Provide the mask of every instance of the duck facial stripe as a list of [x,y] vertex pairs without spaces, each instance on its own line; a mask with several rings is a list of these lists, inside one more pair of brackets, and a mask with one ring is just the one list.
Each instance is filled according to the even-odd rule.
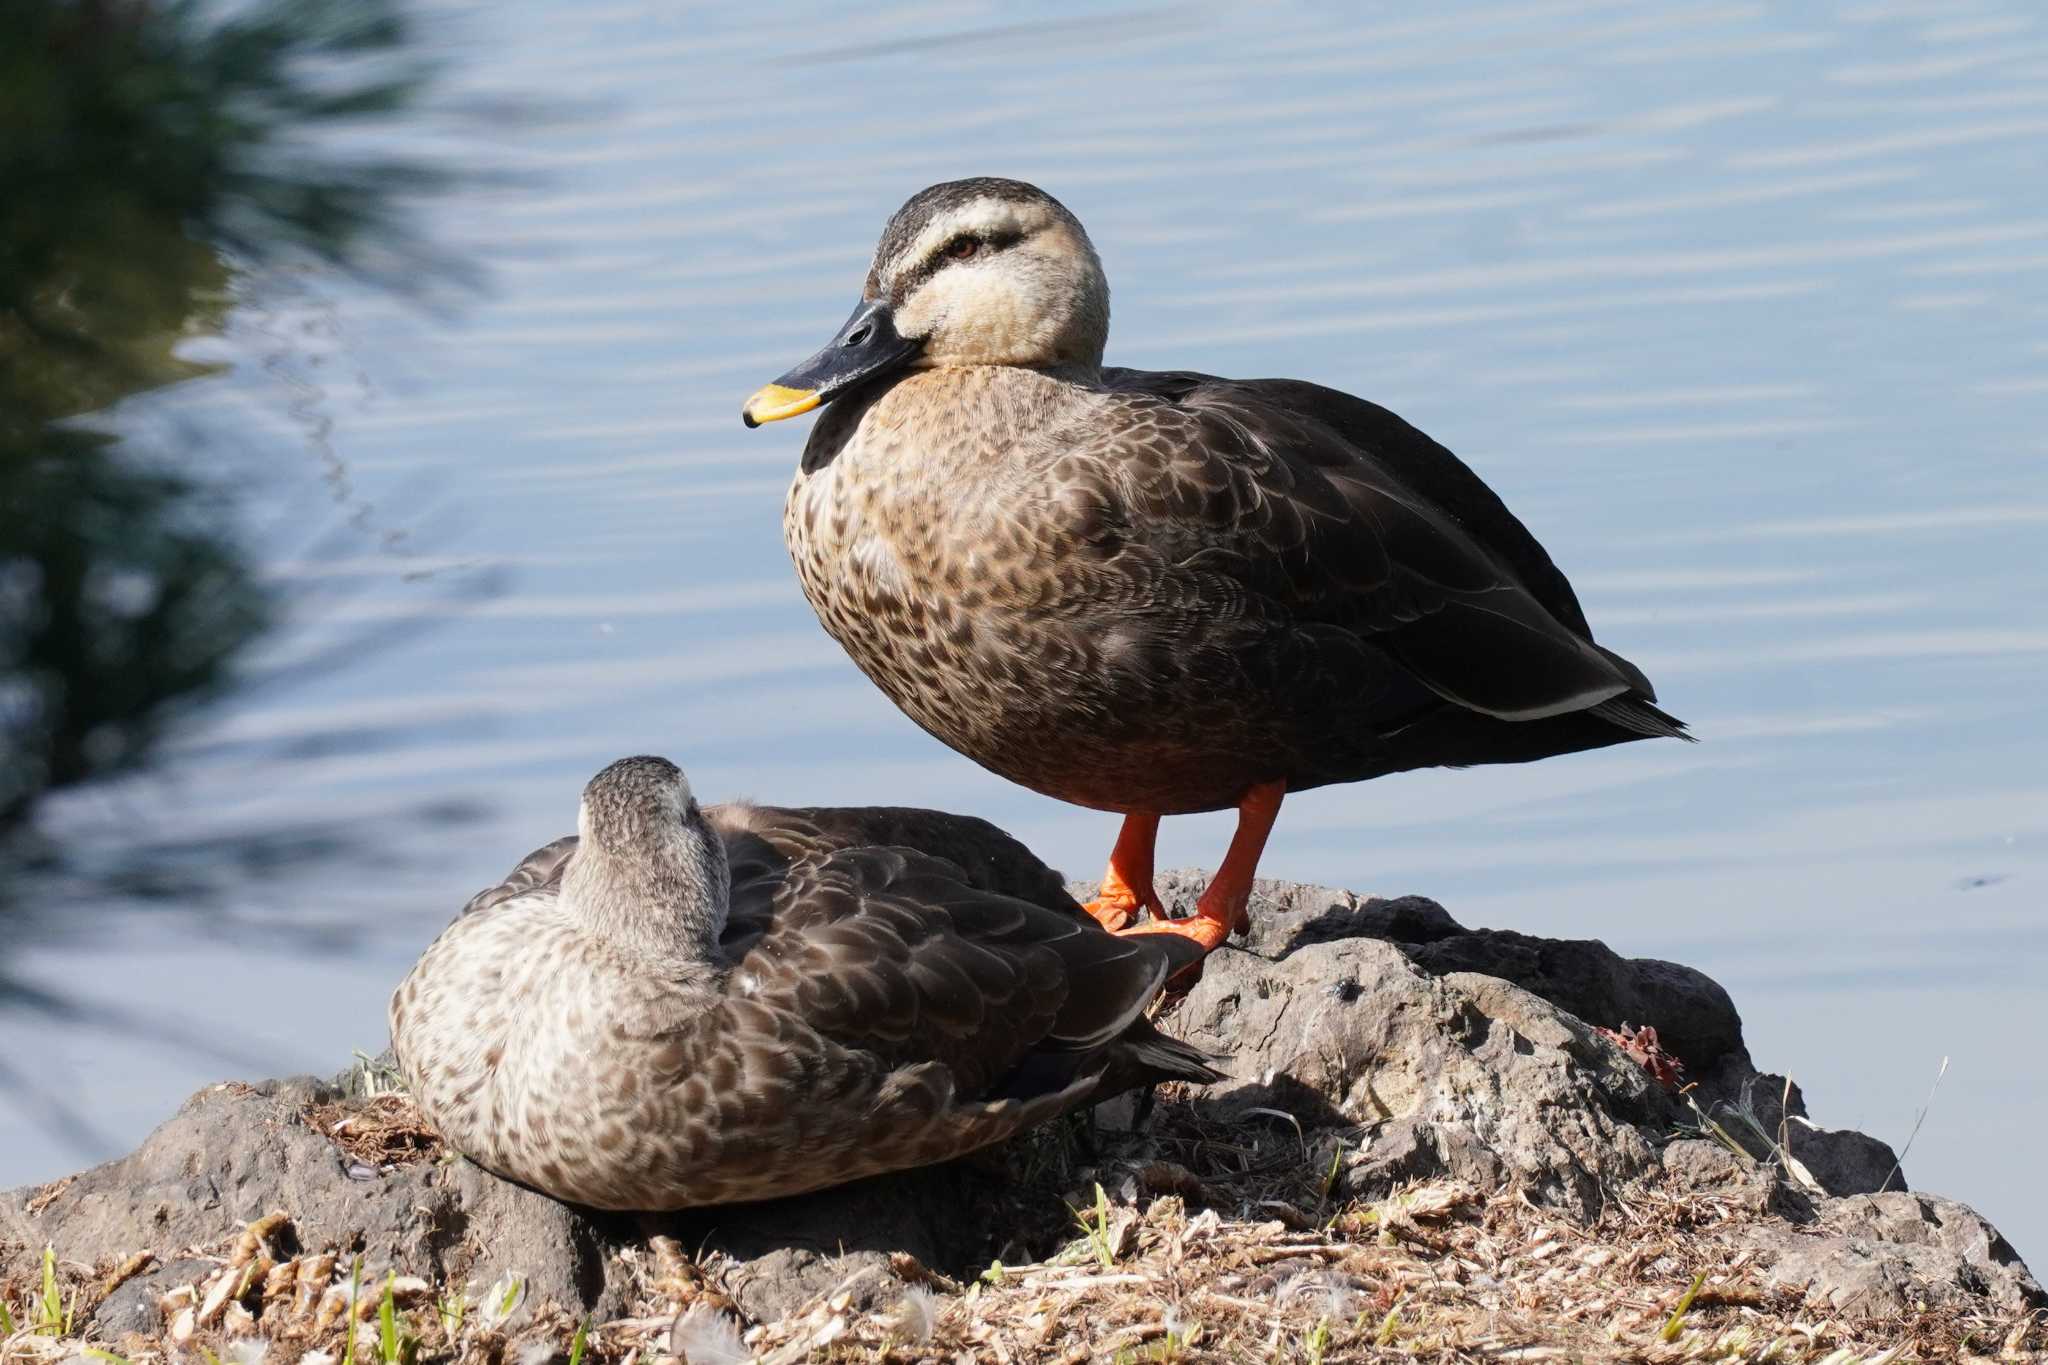
[[[892,257],[893,262],[913,263],[898,269],[892,284],[892,302],[899,302],[943,268],[956,263],[946,252],[948,245],[965,236],[978,241],[985,250],[971,259],[1015,245],[1043,224],[1031,211],[1034,206],[1013,204],[990,198],[980,198],[938,215],[922,227],[909,246]],[[889,262],[877,261],[874,284],[878,285],[881,272]]]

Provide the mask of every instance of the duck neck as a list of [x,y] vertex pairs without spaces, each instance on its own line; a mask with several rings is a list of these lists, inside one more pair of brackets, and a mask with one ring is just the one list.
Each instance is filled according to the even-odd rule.
[[1093,360],[1075,360],[1034,367],[1036,372],[1056,381],[1086,387],[1092,387],[1100,383],[1102,366],[1099,352]]
[[646,845],[622,850],[605,848],[586,835],[564,873],[563,894],[591,935],[621,951],[671,970],[715,969],[721,964],[720,941],[729,910],[729,871],[723,844],[713,830],[686,826]]

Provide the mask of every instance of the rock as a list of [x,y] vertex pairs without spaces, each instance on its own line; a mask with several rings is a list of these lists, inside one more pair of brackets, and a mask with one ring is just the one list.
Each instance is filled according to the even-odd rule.
[[[1892,1150],[1873,1138],[1814,1125],[1796,1088],[1753,1069],[1728,995],[1700,973],[1667,962],[1623,959],[1601,945],[1463,928],[1435,902],[1259,882],[1251,934],[1210,958],[1202,978],[1163,1022],[1171,1033],[1228,1057],[1226,1082],[1168,1100],[1182,1125],[1278,1127],[1289,1144],[1338,1154],[1320,1198],[1381,1200],[1416,1181],[1449,1179],[1481,1193],[1508,1189],[1584,1220],[1647,1190],[1707,1195],[1747,1211],[1736,1235],[1773,1282],[1804,1294],[1822,1313],[1879,1317],[1925,1304],[2017,1313],[2048,1302],[2009,1244],[1963,1205],[1902,1190]],[[1124,1176],[1082,1175],[1049,1129],[996,1153],[782,1201],[637,1219],[570,1208],[452,1157],[407,1162],[346,1156],[326,1130],[345,1085],[300,1078],[203,1090],[131,1154],[42,1192],[15,1191],[0,1208],[0,1247],[32,1255],[48,1242],[68,1261],[111,1266],[147,1248],[159,1261],[96,1305],[95,1330],[108,1338],[153,1331],[163,1290],[207,1278],[240,1229],[273,1209],[290,1215],[289,1251],[361,1254],[367,1283],[390,1270],[481,1293],[504,1275],[522,1277],[530,1300],[603,1320],[632,1312],[645,1291],[652,1234],[716,1255],[717,1288],[757,1322],[790,1321],[844,1295],[855,1310],[887,1310],[926,1269],[959,1278],[1071,1238],[1074,1224],[1059,1197],[1084,1203],[1095,1178],[1232,1208],[1230,1172],[1195,1172],[1128,1132],[1121,1140],[1140,1155]],[[1698,1084],[1682,1099],[1598,1030],[1650,1025]],[[1129,1129],[1149,1107],[1125,1097],[1099,1113],[1109,1130]],[[1169,903],[1190,904],[1204,878],[1172,873],[1161,884]],[[1780,1179],[1780,1140],[1812,1184]],[[1745,1155],[1701,1131],[1702,1108]]]
[[[1358,1125],[1366,1157],[1346,1172],[1346,1192],[1376,1197],[1402,1182],[1445,1176],[1487,1187],[1507,1181],[1581,1216],[1655,1172],[1684,1188],[1736,1190],[1760,1210],[1776,1202],[1806,1227],[1783,1220],[1761,1248],[1779,1253],[1771,1275],[1839,1311],[1878,1317],[1922,1304],[2027,1311],[2048,1301],[2011,1246],[1976,1213],[1950,1200],[1876,1191],[1905,1184],[1895,1152],[1876,1137],[1814,1124],[1797,1087],[1752,1067],[1732,1000],[1701,972],[1663,961],[1623,959],[1598,942],[1542,940],[1504,931],[1464,930],[1436,903],[1414,896],[1384,900],[1323,888],[1260,881],[1254,888],[1251,933],[1213,956],[1168,1028],[1191,1043],[1231,1055],[1230,1080],[1211,1087],[1194,1101],[1225,1116],[1281,1108],[1305,1124]],[[1694,1099],[1751,1156],[1747,1162],[1719,1141],[1679,1135],[1700,1120],[1588,1024],[1614,1029],[1648,1023],[1700,1083]],[[1189,912],[1206,875],[1176,871],[1158,883],[1168,907]],[[1798,1161],[1802,1183],[1780,1192],[1773,1163],[1778,1142]]]
[[[1300,955],[1317,945],[1375,941],[1398,952],[1412,970],[1399,971],[1390,957],[1353,983],[1360,995],[1391,991],[1390,999],[1361,1007],[1399,1021],[1422,980],[1496,979],[1513,983],[1566,1019],[1610,1030],[1649,1025],[1683,1065],[1697,1102],[1760,1160],[1772,1159],[1770,1146],[1734,1114],[1746,1106],[1764,1133],[1779,1134],[1822,1193],[1836,1196],[1905,1187],[1896,1157],[1885,1143],[1861,1133],[1829,1130],[1811,1122],[1798,1089],[1756,1071],[1745,1048],[1739,1015],[1724,988],[1693,968],[1654,959],[1625,959],[1595,940],[1543,940],[1511,931],[1463,929],[1439,904],[1422,897],[1377,898],[1326,888],[1263,880],[1255,884],[1249,937],[1234,939],[1206,968],[1205,978],[1253,985],[1259,1020],[1287,1012],[1273,1002],[1295,976],[1323,974],[1320,957]],[[1518,1113],[1549,1115],[1580,1085],[1553,1066],[1517,1077]],[[1157,881],[1162,900],[1175,912],[1191,912],[1207,874],[1185,870],[1165,873]],[[1583,1209],[1604,1175],[1583,1165],[1583,1156],[1569,1161],[1581,1174],[1547,1171],[1539,1185],[1568,1185],[1578,1193],[1565,1202]],[[1241,1047],[1231,1024],[1183,1023],[1190,1041],[1225,1052]],[[1296,1061],[1265,1046],[1250,1054],[1254,1071],[1298,1076]],[[1596,1134],[1593,1149],[1620,1163],[1611,1174],[1625,1180],[1640,1172],[1632,1146],[1610,1150]],[[1464,1143],[1468,1155],[1455,1163],[1461,1176],[1482,1180],[1491,1164]],[[1659,1117],[1660,1122],[1697,1121],[1688,1105]],[[1622,1117],[1633,1125],[1647,1118],[1632,1097]],[[1359,1117],[1340,1106],[1321,1117],[1335,1122]],[[1440,1058],[1413,1052],[1425,1072],[1440,1066]],[[1395,1052],[1411,1052],[1412,1037],[1389,1037]],[[1264,1035],[1287,1053],[1286,1032]],[[1563,1159],[1556,1151],[1537,1158],[1539,1165]],[[1444,1085],[1458,1091],[1465,1081],[1448,1075]],[[1225,986],[1224,1008],[1241,1008]],[[1510,1146],[1519,1140],[1512,1128],[1504,1133]],[[1351,991],[1333,978],[1324,987]],[[1240,1056],[1237,1075],[1251,1075]]]
[[951,1264],[984,1240],[956,1211],[987,1195],[966,1165],[869,1181],[802,1199],[640,1220],[572,1208],[455,1158],[386,1168],[364,1167],[308,1123],[307,1110],[341,1097],[338,1085],[296,1078],[253,1085],[226,1083],[197,1093],[131,1155],[81,1174],[30,1214],[27,1191],[16,1191],[0,1209],[0,1240],[27,1249],[52,1244],[61,1258],[88,1264],[115,1263],[144,1248],[157,1252],[158,1265],[128,1281],[99,1306],[95,1322],[109,1334],[154,1328],[157,1297],[212,1270],[214,1264],[176,1255],[186,1247],[219,1249],[248,1222],[274,1209],[289,1212],[295,1250],[362,1254],[366,1283],[380,1279],[386,1269],[482,1291],[505,1275],[523,1278],[529,1298],[604,1318],[624,1311],[632,1284],[618,1250],[662,1231],[690,1247],[726,1251],[738,1263],[725,1289],[749,1315],[770,1320],[851,1281],[895,1283],[889,1255],[905,1251],[929,1264]]
[[214,1261],[184,1256],[156,1267],[149,1273],[131,1278],[120,1285],[95,1308],[92,1319],[105,1336],[116,1339],[130,1332],[148,1336],[157,1333],[163,1324],[159,1300],[164,1289],[172,1285],[196,1283],[217,1269]]
[[1719,1142],[1697,1138],[1681,1138],[1668,1143],[1661,1156],[1664,1171],[1679,1188],[1691,1191],[1736,1188],[1751,1185],[1759,1169],[1754,1161],[1745,1161]]
[[1274,958],[1231,950],[1216,954],[1167,1027],[1180,1038],[1228,1057],[1230,1079],[1209,1088],[1194,1103],[1223,1120],[1243,1119],[1259,1108],[1283,1110],[1307,1126],[1362,1126],[1368,1135],[1367,1158],[1346,1174],[1349,1193],[1381,1193],[1400,1181],[1442,1174],[1490,1188],[1511,1179],[1541,1198],[1588,1217],[1614,1192],[1659,1166],[1658,1153],[1642,1129],[1670,1128],[1679,1117],[1671,1098],[1632,1061],[1579,1020],[1507,980],[1468,973],[1429,974],[1397,944],[1364,937],[1292,942]]
[[[1725,989],[1695,969],[1654,959],[1624,959],[1596,940],[1545,940],[1510,931],[1462,928],[1438,903],[1416,895],[1385,899],[1334,889],[1271,881],[1255,883],[1249,937],[1231,941],[1240,950],[1276,961],[1310,944],[1367,937],[1397,945],[1419,971],[1431,976],[1477,974],[1509,981],[1585,1023],[1617,1030],[1628,1024],[1654,1026],[1665,1045],[1695,1077],[1734,1059],[1747,1066],[1740,1019]],[[1176,870],[1162,875],[1156,884],[1162,899],[1176,913],[1190,912],[1208,877],[1202,871]]]
[[1811,1227],[1774,1229],[1763,1235],[1765,1244],[1779,1253],[1768,1273],[1770,1281],[1803,1291],[1808,1303],[1828,1313],[1872,1319],[1942,1309],[1969,1309],[1987,1304],[2003,1312],[2020,1315],[2048,1307],[2048,1299],[2009,1243],[1987,1221],[1956,1201],[1918,1194],[1890,1192],[1828,1201]]
[[[1761,1160],[1774,1155],[1756,1127],[1790,1152],[1821,1192],[1834,1196],[1876,1193],[1885,1189],[1903,1190],[1907,1185],[1897,1155],[1887,1143],[1858,1131],[1826,1129],[1809,1118],[1801,1090],[1781,1076],[1753,1073],[1739,1083],[1725,1074],[1716,1078],[1715,1092],[1725,1096],[1708,1107],[1730,1132]],[[1733,1117],[1746,1106],[1755,1121],[1756,1128]]]
[[597,1223],[548,1198],[498,1179],[462,1161],[414,1165],[364,1179],[350,1178],[351,1160],[304,1118],[309,1107],[338,1098],[337,1088],[305,1077],[250,1085],[230,1082],[198,1092],[131,1155],[84,1173],[31,1216],[17,1199],[0,1208],[0,1237],[28,1246],[54,1245],[60,1257],[87,1263],[117,1262],[139,1249],[155,1250],[162,1265],[131,1281],[107,1301],[114,1308],[181,1282],[183,1247],[216,1247],[243,1225],[277,1208],[289,1212],[299,1250],[363,1254],[366,1276],[388,1268],[482,1288],[507,1273],[526,1277],[531,1293],[602,1311],[618,1307],[618,1295],[607,1295]]
[[892,1266],[892,1255],[905,1252],[921,1264],[969,1273],[986,1265],[993,1254],[984,1222],[961,1215],[965,1209],[994,1207],[996,1201],[989,1177],[965,1161],[923,1171],[897,1173],[792,1199],[694,1212],[665,1219],[663,1228],[688,1248],[703,1246],[726,1253],[735,1263],[723,1286],[750,1316],[768,1322],[787,1316],[812,1299],[839,1292],[852,1293],[854,1306],[867,1311],[895,1301],[904,1286]]

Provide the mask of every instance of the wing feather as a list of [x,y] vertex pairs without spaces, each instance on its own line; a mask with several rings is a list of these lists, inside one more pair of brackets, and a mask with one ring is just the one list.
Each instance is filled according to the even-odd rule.
[[[1104,540],[1125,556],[1157,555],[1155,570],[1131,574],[1134,610],[1151,610],[1157,584],[1195,574],[1205,576],[1204,604],[1288,635],[1314,674],[1362,645],[1380,652],[1444,701],[1505,720],[1534,720],[1590,709],[1633,692],[1649,697],[1641,671],[1593,642],[1569,585],[1527,531],[1456,457],[1384,410],[1332,391],[1285,381],[1230,382],[1189,375],[1137,378],[1119,371],[1123,389],[1105,396],[1111,410],[1094,418],[1095,442],[1117,442],[1119,460],[1081,458],[1076,466],[1117,469],[1102,497],[1126,522],[1109,525]],[[1070,430],[1062,440],[1092,439]]]
[[[1012,860],[1032,888],[1044,867],[1008,841],[930,813],[780,812],[748,807],[713,811],[737,868],[721,989],[677,1011],[673,983],[627,974],[611,980],[615,1008],[596,1074],[587,1077],[594,1140],[633,1157],[574,1186],[575,1197],[607,1207],[651,1208],[757,1199],[950,1158],[1050,1118],[1097,1093],[1166,1078],[1215,1079],[1202,1054],[1158,1035],[1141,1016],[1168,969],[1170,945],[1116,939],[1087,920],[1061,892],[1050,907],[974,883],[1000,863],[971,864],[976,847]],[[522,896],[550,895],[577,844],[572,836],[540,850],[473,903],[485,914]],[[875,829],[929,833],[971,866],[908,848],[842,844]],[[518,1173],[547,1185],[561,1168]]]
[[779,883],[758,882],[735,892],[734,916],[761,920],[763,930],[733,969],[756,983],[751,998],[801,1017],[807,1027],[842,1044],[876,1048],[894,1057],[928,1059],[950,1067],[963,1094],[985,1093],[1033,1050],[1080,1051],[1103,1047],[1132,1023],[1156,995],[1171,965],[1168,952],[1145,942],[1108,936],[1082,917],[969,886],[952,864],[909,849],[853,848],[812,856],[792,866]]
[[538,890],[550,890],[558,886],[562,871],[578,843],[578,836],[570,835],[555,840],[523,858],[501,883],[479,892],[466,903],[458,918],[486,911],[513,899]]

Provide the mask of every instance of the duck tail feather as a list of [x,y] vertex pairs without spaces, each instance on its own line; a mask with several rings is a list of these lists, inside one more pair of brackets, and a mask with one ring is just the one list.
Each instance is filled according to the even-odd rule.
[[1639,697],[1623,695],[1608,699],[1588,709],[1590,713],[1633,733],[1649,737],[1669,737],[1697,743],[1697,737],[1689,733],[1686,723]]
[[1122,1041],[1131,1060],[1157,1073],[1157,1079],[1175,1079],[1200,1084],[1212,1083],[1228,1078],[1215,1064],[1228,1061],[1227,1057],[1212,1054],[1148,1028],[1143,1031],[1134,1030]]

